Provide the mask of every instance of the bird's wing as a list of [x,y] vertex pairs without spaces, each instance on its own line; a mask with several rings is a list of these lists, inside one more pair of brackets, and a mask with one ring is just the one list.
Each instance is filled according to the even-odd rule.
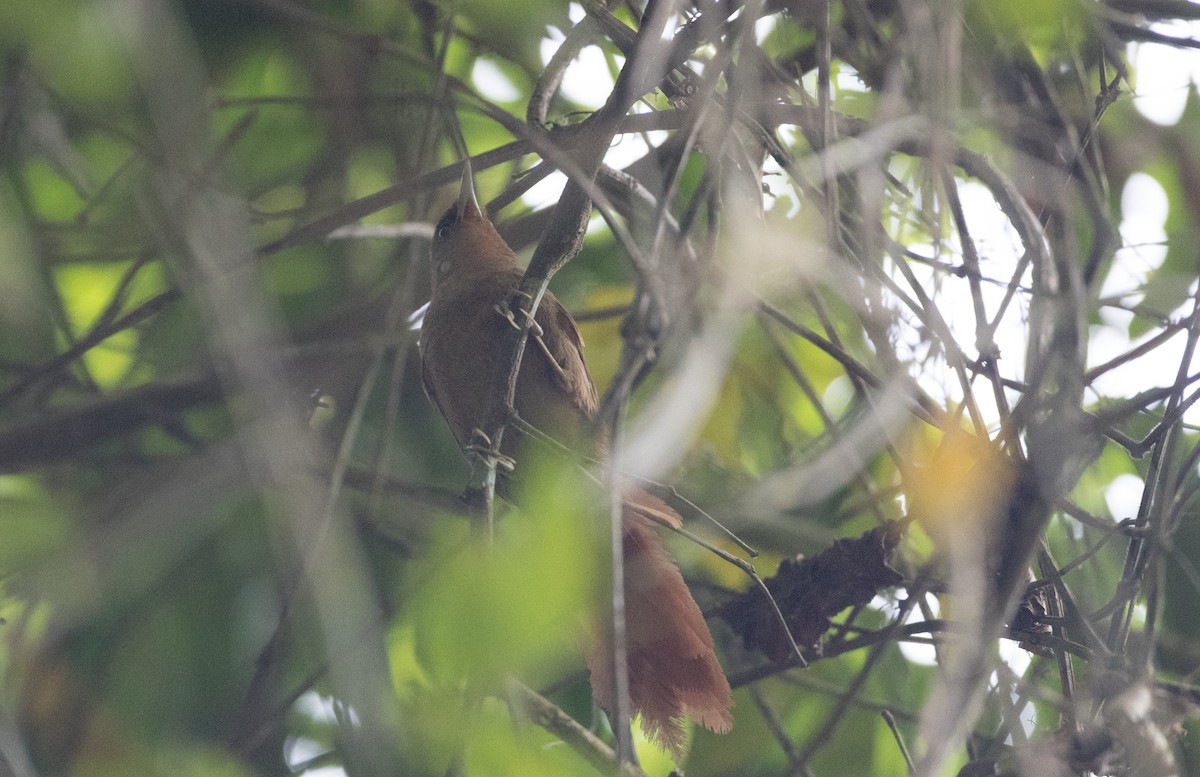
[[589,417],[593,416],[598,409],[598,396],[583,355],[583,341],[575,321],[569,313],[553,295],[547,293],[540,307],[538,318],[546,317],[542,327],[545,334],[542,338],[542,346],[535,349],[545,358],[553,361],[551,368],[561,391],[568,396],[577,407]]
[[446,416],[445,409],[439,400],[435,387],[435,379],[433,375],[433,360],[427,357],[428,351],[427,343],[428,331],[422,331],[418,346],[420,356],[422,385],[426,396],[445,418]]

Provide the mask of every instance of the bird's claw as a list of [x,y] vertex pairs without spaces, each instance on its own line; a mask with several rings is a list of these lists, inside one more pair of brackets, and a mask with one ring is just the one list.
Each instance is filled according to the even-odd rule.
[[520,312],[525,316],[529,324],[529,332],[536,338],[542,338],[544,334],[544,331],[533,316],[525,308],[519,308]]
[[[519,313],[529,323],[529,332],[535,337],[543,337],[544,331],[527,309],[521,307],[513,308],[506,299],[495,305],[494,310],[504,318],[514,328],[519,330],[523,327],[517,321],[515,314]],[[513,293],[517,296],[521,296],[531,299],[530,295],[518,290]]]
[[495,447],[490,437],[479,428],[473,428],[472,433],[472,442],[463,447],[468,456],[480,458],[489,458],[495,461],[496,466],[506,472],[511,473],[515,471],[515,460],[500,453]]
[[510,324],[513,328],[520,329],[520,327],[517,323],[511,308],[510,308],[505,301],[494,305],[494,310]]

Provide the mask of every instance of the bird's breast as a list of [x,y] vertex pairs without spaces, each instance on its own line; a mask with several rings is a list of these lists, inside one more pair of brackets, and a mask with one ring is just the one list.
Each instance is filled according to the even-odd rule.
[[[472,444],[475,430],[483,425],[494,386],[507,375],[508,365],[501,351],[507,333],[519,320],[509,321],[498,307],[507,302],[520,281],[520,272],[513,275],[482,276],[470,285],[454,283],[452,278],[438,288],[425,318],[422,334],[422,352],[425,380],[460,445]],[[527,344],[517,384],[514,406],[521,418],[570,447],[582,445],[589,429],[587,409],[596,399],[579,350],[557,330],[555,318],[546,311],[562,307],[548,294],[536,318],[549,345],[545,348],[532,338]],[[504,453],[518,457],[515,434],[505,435]],[[576,383],[566,387],[557,372],[564,366],[576,376]],[[557,368],[551,364],[551,358],[563,361]],[[574,395],[582,391],[588,395],[583,398]]]
[[438,288],[426,314],[422,332],[422,359],[426,382],[460,445],[471,444],[474,429],[482,424],[486,413],[492,385],[497,376],[498,352],[507,322],[495,308],[515,289],[515,283],[494,282],[461,287],[450,279]]

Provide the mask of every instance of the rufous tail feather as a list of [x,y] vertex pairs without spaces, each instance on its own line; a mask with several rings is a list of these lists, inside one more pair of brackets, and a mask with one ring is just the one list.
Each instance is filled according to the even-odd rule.
[[[630,702],[633,711],[640,714],[644,731],[654,740],[680,758],[684,743],[683,719],[687,717],[717,733],[727,732],[732,726],[730,686],[716,658],[713,641],[700,610],[652,524],[644,514],[647,510],[673,523],[679,521],[678,515],[662,501],[640,490],[626,494],[627,505],[623,511],[627,658]],[[588,658],[593,695],[605,710],[613,710],[613,686],[611,670],[611,624],[605,620]]]

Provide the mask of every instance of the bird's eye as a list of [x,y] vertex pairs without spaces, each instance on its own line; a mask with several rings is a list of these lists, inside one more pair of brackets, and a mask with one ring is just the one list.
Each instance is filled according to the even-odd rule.
[[441,240],[447,239],[451,233],[451,225],[448,223],[442,223],[437,226],[435,234],[436,239]]

